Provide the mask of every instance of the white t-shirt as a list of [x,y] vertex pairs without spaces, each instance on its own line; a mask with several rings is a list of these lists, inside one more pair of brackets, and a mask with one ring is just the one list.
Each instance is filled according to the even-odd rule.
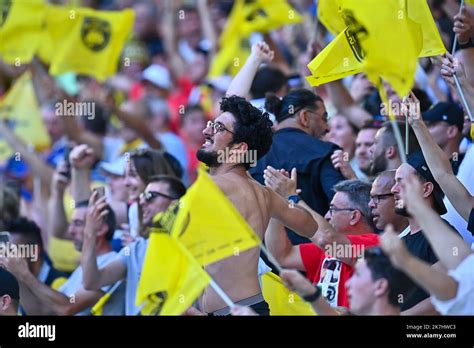
[[[71,275],[68,280],[57,290],[66,296],[70,298],[78,291],[83,288],[83,273],[82,266],[79,266]],[[116,252],[112,251],[98,256],[97,259],[98,268],[100,269],[107,265],[107,264],[115,259]],[[85,310],[75,315],[90,315],[91,306]],[[109,292],[110,286],[106,286],[101,289],[104,293]]]
[[459,284],[455,298],[445,301],[439,300],[432,295],[431,300],[437,311],[444,315],[474,315],[474,254],[472,254],[462,261],[457,268],[448,272],[448,274]]
[[[474,146],[471,146],[467,151],[463,160],[460,165],[458,172],[456,176],[460,182],[464,185],[471,195],[474,195]],[[474,238],[471,233],[471,232],[467,230],[467,221],[463,219],[450,202],[446,196],[443,201],[447,209],[447,213],[442,216],[445,220],[449,222],[460,234],[465,241],[471,246],[474,242]]]

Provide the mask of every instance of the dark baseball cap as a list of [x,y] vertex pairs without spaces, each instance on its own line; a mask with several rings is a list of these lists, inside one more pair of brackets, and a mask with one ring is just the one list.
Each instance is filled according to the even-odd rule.
[[19,300],[20,297],[19,292],[19,286],[18,282],[14,276],[11,273],[0,267],[0,296],[7,295],[9,295],[12,299]]
[[460,131],[462,131],[464,122],[464,112],[462,108],[458,104],[450,102],[440,102],[435,105],[431,108],[422,114],[422,117],[425,122],[431,122],[444,121],[451,125],[457,126]]
[[446,207],[443,201],[444,193],[439,185],[434,178],[429,168],[421,151],[417,151],[408,156],[407,163],[415,169],[418,173],[421,176],[429,182],[432,182],[434,186],[433,193],[435,208],[439,215],[444,215],[447,211]]

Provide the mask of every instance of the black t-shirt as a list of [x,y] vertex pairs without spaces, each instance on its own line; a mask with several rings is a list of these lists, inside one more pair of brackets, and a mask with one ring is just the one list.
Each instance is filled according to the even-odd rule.
[[[407,235],[402,238],[406,245],[408,250],[414,255],[420,259],[430,264],[435,264],[438,260],[428,241],[425,237],[423,232],[420,230],[419,232],[412,234]],[[402,311],[406,310],[414,306],[425,299],[429,297],[429,294],[424,291],[421,287],[416,287],[415,291],[408,298],[402,305]]]

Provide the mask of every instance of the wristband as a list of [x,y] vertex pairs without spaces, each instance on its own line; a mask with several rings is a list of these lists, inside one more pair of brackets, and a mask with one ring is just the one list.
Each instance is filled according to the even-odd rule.
[[314,294],[304,296],[301,298],[307,302],[312,303],[318,300],[320,297],[322,293],[322,291],[319,286],[316,286],[315,288],[316,290]]
[[295,204],[296,204],[300,201],[301,197],[300,199],[299,195],[295,195],[297,194],[288,196],[288,201],[290,201],[294,203]]

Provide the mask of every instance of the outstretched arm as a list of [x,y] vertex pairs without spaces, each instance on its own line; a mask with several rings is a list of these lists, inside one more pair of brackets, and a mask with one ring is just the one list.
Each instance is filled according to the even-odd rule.
[[0,136],[3,137],[13,151],[18,152],[24,160],[28,165],[33,173],[41,179],[42,185],[49,191],[50,184],[51,178],[53,174],[53,170],[38,154],[33,151],[30,151],[24,141],[17,136],[13,131],[9,129],[4,121],[0,119]]
[[289,239],[286,231],[283,225],[275,219],[271,219],[265,234],[265,243],[271,253],[281,265],[282,267],[295,269],[305,271],[305,269],[298,246],[294,246]]
[[274,52],[269,49],[268,45],[264,42],[260,42],[253,45],[251,53],[244,65],[239,71],[232,81],[226,93],[226,96],[230,96],[235,95],[240,96],[246,98],[248,96],[252,82],[259,67],[263,62],[273,60]]
[[[450,201],[462,217],[467,221],[471,210],[474,205],[474,199],[454,174],[449,160],[440,147],[436,143],[422,119],[421,114],[417,112],[416,114],[409,113],[408,118],[411,125],[417,138],[427,163],[434,177]],[[412,92],[406,99],[406,102],[415,104],[419,102]],[[408,111],[414,108],[407,108]]]

